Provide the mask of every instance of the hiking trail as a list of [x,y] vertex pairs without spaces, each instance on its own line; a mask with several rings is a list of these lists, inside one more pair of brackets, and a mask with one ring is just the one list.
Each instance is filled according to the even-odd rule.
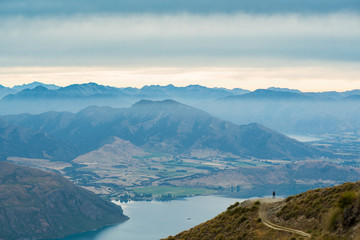
[[263,224],[272,229],[280,231],[284,231],[292,233],[303,236],[304,237],[309,238],[312,236],[308,233],[304,232],[300,230],[294,229],[287,227],[281,226],[271,222],[268,218],[267,215],[269,203],[279,202],[283,200],[284,199],[275,199],[269,198],[259,199],[260,203],[259,213],[259,217],[261,218]]

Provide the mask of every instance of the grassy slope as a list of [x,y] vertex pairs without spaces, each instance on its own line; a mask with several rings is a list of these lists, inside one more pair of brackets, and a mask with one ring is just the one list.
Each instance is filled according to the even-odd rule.
[[282,205],[278,206],[279,210],[274,213],[273,220],[280,224],[303,230],[311,233],[314,239],[352,239],[350,238],[360,239],[360,182],[354,183],[346,183],[338,186],[312,190],[293,196],[288,197]]
[[200,239],[207,240],[211,239],[222,240],[238,240],[242,239],[246,240],[275,239],[290,239],[292,234],[284,232],[279,232],[264,226],[258,216],[258,210],[259,206],[258,203],[254,203],[248,206],[241,206],[236,203],[231,206],[224,212],[213,219],[199,225],[187,231],[182,232],[175,236],[168,237],[167,240],[180,239],[185,239],[189,240],[193,239],[200,240]]
[[[312,190],[290,197],[281,202],[271,204],[268,214],[270,221],[280,225],[304,231],[310,233],[313,239],[324,239],[328,240],[343,239],[360,239],[360,182],[354,183],[346,183],[342,185],[320,189]],[[263,225],[258,217],[258,209],[259,201],[246,204],[235,204],[231,206],[224,212],[213,219],[199,225],[187,231],[182,232],[175,236],[168,237],[167,240],[178,239],[302,239],[302,237],[288,233],[273,230]]]

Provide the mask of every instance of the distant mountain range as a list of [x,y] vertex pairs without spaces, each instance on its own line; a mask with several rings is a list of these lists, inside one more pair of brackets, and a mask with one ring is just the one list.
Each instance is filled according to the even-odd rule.
[[11,114],[28,113],[37,114],[52,111],[64,111],[77,112],[89,106],[109,106],[115,108],[129,107],[142,99],[155,100],[172,99],[203,110],[217,117],[239,124],[245,124],[256,122],[265,126],[284,133],[316,134],[335,133],[350,131],[357,131],[360,123],[360,90],[355,90],[343,92],[302,92],[296,89],[278,88],[259,89],[251,92],[241,89],[209,88],[197,85],[192,85],[185,87],[176,87],[172,85],[162,86],[155,85],[138,88],[118,88],[91,83],[83,84],[76,84],[65,87],[61,87],[34,82],[35,83],[10,88],[0,87],[0,106],[1,114]]
[[336,91],[328,92],[300,92],[302,91],[292,89],[276,88],[271,87],[267,89],[259,89],[252,92],[247,93],[239,95],[232,96],[228,96],[220,100],[247,100],[245,99],[262,100],[264,99],[269,100],[302,100],[315,101],[344,100],[348,100],[355,99],[360,96],[360,90],[355,90],[343,92],[334,92]]
[[136,88],[118,88],[99,85],[95,83],[81,84],[76,84],[65,87],[59,87],[42,84],[36,82],[25,86],[10,88],[6,88],[0,89],[0,98],[4,96],[0,102],[0,108],[3,114],[32,113],[40,113],[50,111],[69,111],[76,112],[86,107],[94,105],[102,106],[123,107],[129,107],[134,103],[142,99],[162,100],[167,99],[172,99],[187,103],[216,99],[232,95],[237,95],[249,92],[249,91],[241,89],[209,88],[197,85],[192,85],[185,87],[176,87],[172,85],[162,86],[153,85],[144,87],[140,89]]
[[123,213],[121,207],[102,199],[98,196],[91,192],[75,185],[61,175],[32,168],[20,166],[10,163],[0,161],[0,238],[9,240],[16,239],[51,239],[64,237],[71,234],[88,231],[124,221],[128,219]]
[[298,99],[302,100],[305,99],[313,99],[315,98],[311,96],[304,93],[293,91],[292,91],[280,90],[282,91],[274,90],[263,89],[259,89],[252,92],[245,94],[242,95],[230,96],[222,99],[225,100],[231,100],[238,99],[236,100],[247,99],[255,99],[253,100],[262,99],[267,99],[271,100],[272,99],[285,99],[289,100]]
[[87,84],[79,84],[71,85],[67,87],[52,89],[50,89],[43,85],[35,86],[37,87],[25,89],[15,94],[11,94],[3,98],[6,101],[10,101],[26,99],[51,99],[74,98],[100,97],[121,96],[122,93],[117,88],[109,87],[98,85],[94,83]]
[[47,98],[53,99],[60,98],[73,98],[96,97],[127,97],[137,99],[151,99],[155,100],[167,98],[182,99],[211,99],[213,100],[221,98],[227,99],[238,98],[275,98],[292,99],[297,98],[301,99],[308,98],[306,99],[328,100],[332,99],[335,100],[351,98],[355,98],[360,95],[360,90],[354,90],[343,92],[302,92],[296,89],[281,88],[271,87],[267,89],[259,89],[252,92],[247,90],[236,88],[231,90],[223,88],[209,88],[198,85],[190,85],[186,87],[176,87],[172,85],[162,86],[157,85],[145,86],[142,88],[121,88],[99,85],[95,83],[77,84],[70,85],[66,87],[61,87],[51,84],[45,84],[38,82],[34,82],[29,84],[19,85],[9,88],[0,85],[0,97],[4,97],[4,100],[38,99]]
[[0,85],[0,99],[1,99],[6,96],[11,94],[15,94],[21,91],[28,89],[33,89],[39,86],[45,87],[46,88],[50,90],[55,90],[61,87],[51,84],[45,84],[38,82],[32,82],[34,83],[19,85],[17,85],[11,88]]
[[[327,157],[333,157],[331,153],[294,140],[258,124],[238,125],[216,118],[205,112],[172,100],[157,101],[141,100],[130,108],[116,109],[108,107],[89,107],[76,114],[65,112],[50,112],[37,115],[24,114],[4,116],[3,123],[9,122],[24,132],[44,134],[57,143],[49,146],[59,146],[59,149],[68,149],[68,145],[72,145],[72,150],[65,156],[62,151],[54,149],[47,149],[45,144],[35,154],[42,154],[44,158],[56,159],[63,158],[64,161],[69,161],[77,156],[94,150],[109,142],[115,137],[130,141],[134,145],[148,151],[190,156],[198,150],[232,154],[238,157],[248,158],[279,159],[301,159]],[[9,141],[16,138],[18,134],[16,133],[4,135],[2,141]],[[6,127],[2,132],[9,132]],[[15,154],[9,150],[8,154]],[[19,150],[19,154],[26,155]]]
[[3,100],[7,101],[11,100],[36,99],[50,98],[48,99],[66,98],[102,97],[126,97],[138,99],[144,98],[159,99],[175,97],[173,98],[210,99],[214,99],[231,95],[238,95],[250,92],[242,89],[233,89],[231,90],[223,88],[209,88],[197,85],[192,85],[185,87],[176,87],[172,85],[162,86],[155,85],[149,86],[145,86],[141,89],[135,88],[119,88],[99,85],[95,83],[79,84],[70,85],[66,87],[58,87],[54,85],[48,85],[35,82],[34,83],[20,86],[16,86],[12,88],[2,88],[5,89],[11,89],[12,93],[4,97]]

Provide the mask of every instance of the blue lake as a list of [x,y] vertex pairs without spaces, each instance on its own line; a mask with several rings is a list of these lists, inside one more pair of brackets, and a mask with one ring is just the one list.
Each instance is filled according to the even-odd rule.
[[201,196],[197,197],[193,197],[182,200],[175,200],[167,202],[159,202],[155,201],[149,202],[139,202],[119,203],[124,210],[124,214],[131,218],[123,223],[105,228],[100,230],[82,233],[67,237],[61,240],[149,240],[155,240],[179,233],[214,217],[225,210],[230,205],[237,201],[241,202],[245,199],[230,198],[219,196]]

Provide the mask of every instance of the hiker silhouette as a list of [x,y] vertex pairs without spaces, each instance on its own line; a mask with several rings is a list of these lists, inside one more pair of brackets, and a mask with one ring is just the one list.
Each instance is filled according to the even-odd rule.
[[273,198],[275,198],[275,191],[273,191]]

